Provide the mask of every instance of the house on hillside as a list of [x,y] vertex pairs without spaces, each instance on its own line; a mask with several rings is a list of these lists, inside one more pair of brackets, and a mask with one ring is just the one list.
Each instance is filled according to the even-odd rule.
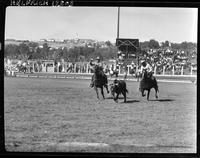
[[45,39],[40,39],[41,42],[47,42],[47,40]]
[[55,39],[49,39],[46,41],[51,42],[55,42]]

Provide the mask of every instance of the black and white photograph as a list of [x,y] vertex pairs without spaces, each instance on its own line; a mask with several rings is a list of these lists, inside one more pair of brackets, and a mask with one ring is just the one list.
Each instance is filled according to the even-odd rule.
[[4,63],[4,120],[5,150],[9,152],[26,152],[97,153],[197,153],[197,44],[198,8],[192,7],[149,7],[95,6],[91,7],[83,6],[56,7],[52,6],[7,6],[5,16]]

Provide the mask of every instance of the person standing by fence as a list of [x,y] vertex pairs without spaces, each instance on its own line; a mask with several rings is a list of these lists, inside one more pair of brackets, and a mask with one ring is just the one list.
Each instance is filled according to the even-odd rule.
[[136,72],[136,66],[134,62],[132,60],[130,68],[130,73],[133,77],[133,74],[137,73]]

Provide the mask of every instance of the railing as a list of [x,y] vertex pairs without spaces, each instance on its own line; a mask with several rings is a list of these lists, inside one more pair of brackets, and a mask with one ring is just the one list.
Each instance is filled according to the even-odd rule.
[[[62,66],[58,67],[59,66],[49,67],[45,67],[39,66],[41,67],[33,66],[27,66],[29,74],[31,72],[35,73],[36,72],[47,72],[69,73],[87,74],[91,74],[92,73],[90,67],[88,63],[83,64],[79,64],[75,63],[76,64],[63,64]],[[159,75],[166,76],[186,76],[184,75],[191,76],[196,76],[197,74],[197,69],[198,68],[191,66],[186,69],[184,69],[184,66],[179,66],[181,67],[177,68],[174,66],[173,65],[171,69],[167,69],[164,65],[163,67],[156,67],[153,69],[154,75],[159,76]],[[5,68],[5,71],[10,71],[10,74],[12,71],[17,72],[16,69],[13,69],[10,67]],[[119,67],[119,75],[123,75],[125,72],[123,68],[121,67]],[[131,65],[128,65],[128,68],[127,75],[133,75],[129,72],[131,72]],[[110,64],[109,67],[110,69]],[[135,71],[137,71],[136,69]]]

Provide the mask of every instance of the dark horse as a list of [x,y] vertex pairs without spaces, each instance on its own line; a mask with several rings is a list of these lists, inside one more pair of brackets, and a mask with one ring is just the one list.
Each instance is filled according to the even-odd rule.
[[148,92],[147,96],[147,100],[149,100],[149,96],[151,88],[154,88],[155,90],[155,97],[158,98],[157,93],[159,90],[158,91],[158,86],[157,81],[155,77],[151,75],[148,75],[150,74],[146,72],[148,71],[144,71],[142,75],[142,80],[141,78],[139,90],[141,91],[143,97],[145,96],[144,91],[147,90]]
[[96,92],[98,100],[99,98],[98,89],[96,88],[100,88],[101,89],[101,93],[104,99],[105,99],[103,88],[104,87],[106,88],[107,92],[108,93],[109,93],[108,86],[108,82],[107,77],[104,73],[101,67],[97,66],[95,66],[94,70],[94,74],[92,79],[94,84],[94,88]]

